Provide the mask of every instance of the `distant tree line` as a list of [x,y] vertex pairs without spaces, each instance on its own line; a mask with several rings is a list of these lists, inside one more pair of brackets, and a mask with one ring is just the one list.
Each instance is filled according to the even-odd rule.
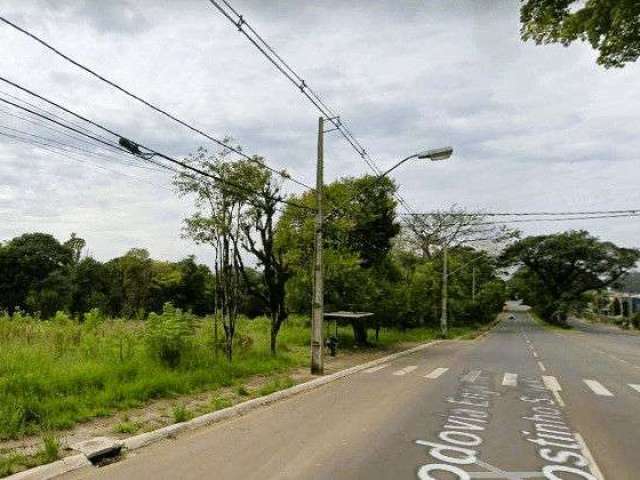
[[[175,307],[201,315],[214,312],[213,292],[215,280],[209,267],[197,263],[193,255],[176,262],[153,260],[146,249],[133,248],[122,256],[103,262],[89,256],[81,256],[85,241],[74,235],[68,241],[61,243],[51,235],[43,233],[27,233],[0,245],[0,309],[12,314],[16,309],[39,314],[43,318],[49,318],[59,311],[65,311],[81,319],[84,314],[96,308],[108,316],[130,318],[143,318],[150,312],[161,312],[165,303],[172,303]],[[242,297],[243,313],[256,315],[264,312],[258,300]]]

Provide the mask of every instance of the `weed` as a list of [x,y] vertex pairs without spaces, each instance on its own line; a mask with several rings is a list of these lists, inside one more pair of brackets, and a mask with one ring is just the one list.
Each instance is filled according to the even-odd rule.
[[60,444],[57,438],[53,434],[47,433],[42,436],[43,446],[41,451],[42,463],[50,463],[60,458]]
[[174,420],[174,423],[181,423],[189,420],[192,416],[191,412],[187,408],[185,405],[180,404],[174,406],[172,412]]
[[114,433],[126,434],[130,434],[134,433],[139,429],[139,425],[135,423],[126,421],[116,424],[112,429]]
[[240,385],[237,389],[237,391],[238,395],[243,396],[250,396],[250,392],[249,391],[244,385]]
[[258,390],[258,395],[261,396],[268,395],[275,392],[288,388],[296,384],[290,377],[285,377],[283,378],[276,378],[271,380],[263,386]]
[[232,404],[231,400],[228,399],[223,397],[215,397],[212,401],[211,403],[214,409],[215,410],[219,410],[230,407]]

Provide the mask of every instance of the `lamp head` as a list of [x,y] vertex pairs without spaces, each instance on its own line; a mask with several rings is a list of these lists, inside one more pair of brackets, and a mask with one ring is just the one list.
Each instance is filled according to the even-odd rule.
[[448,159],[452,155],[453,149],[452,147],[445,147],[443,148],[433,149],[421,152],[416,156],[420,159],[428,159],[432,161],[439,161]]

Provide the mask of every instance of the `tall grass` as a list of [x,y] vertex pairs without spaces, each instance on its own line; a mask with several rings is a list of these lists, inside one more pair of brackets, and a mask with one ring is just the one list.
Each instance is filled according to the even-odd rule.
[[[309,331],[307,318],[293,315],[283,326],[279,338],[279,354],[273,357],[269,352],[269,322],[267,318],[240,319],[233,362],[229,363],[222,352],[215,354],[212,320],[208,318],[193,318],[189,341],[184,344],[178,360],[164,361],[152,350],[157,347],[157,341],[148,341],[148,327],[141,321],[100,318],[96,312],[90,322],[80,323],[61,313],[48,322],[19,313],[11,317],[0,314],[0,439],[17,438],[25,435],[67,428],[95,417],[111,415],[118,410],[141,406],[152,399],[173,397],[182,394],[242,384],[242,380],[250,376],[284,373],[307,362]],[[385,329],[380,338],[380,345],[387,346],[402,341],[426,340],[435,336],[434,330],[416,329],[404,333]],[[340,348],[348,348],[354,343],[350,328],[339,327]]]

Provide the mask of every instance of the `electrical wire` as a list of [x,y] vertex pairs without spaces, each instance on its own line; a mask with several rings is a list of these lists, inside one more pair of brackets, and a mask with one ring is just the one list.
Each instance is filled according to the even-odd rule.
[[[17,104],[6,99],[0,98],[0,101],[13,106],[19,109],[75,132],[101,143],[135,156],[144,160],[149,160],[148,155],[156,155],[170,162],[200,175],[211,179],[220,184],[235,188],[237,190],[252,194],[258,193],[253,190],[243,185],[228,180],[215,175],[176,159],[170,156],[140,144],[134,143],[128,140],[123,136],[66,108],[52,102],[40,95],[36,94],[34,95],[50,104],[57,106],[64,111],[90,123],[119,138],[121,143],[125,140],[131,145],[135,145],[136,148],[141,147],[149,153],[140,152],[134,153],[134,151],[114,145],[93,135],[85,133],[74,127],[65,124],[46,115],[37,112],[29,108]],[[281,197],[272,197],[271,199],[277,202],[286,204],[294,207],[306,209],[315,210],[310,207],[286,199]],[[19,87],[26,91],[23,87]]]
[[256,164],[287,180],[291,181],[307,189],[313,190],[313,188],[305,183],[293,177],[289,174],[271,167],[264,162],[252,156],[248,155],[238,148],[234,147],[177,117],[173,114],[157,106],[128,90],[116,83],[70,57],[33,33],[21,27],[0,15],[0,21],[31,38],[60,57],[128,96],[181,125],[247,160]]
[[[222,0],[224,8],[218,0],[208,0],[211,4],[239,30],[262,54],[279,71],[308,99],[327,121],[333,125],[333,130],[337,130],[342,135],[361,158],[378,177],[382,173],[364,147],[345,124],[337,113],[326,105],[320,97],[308,84],[266,41],[227,0]],[[393,195],[408,212],[413,212],[407,201],[396,191]]]
[[444,212],[431,212],[413,213],[407,215],[426,216],[432,216],[445,214],[452,217],[457,216],[466,216],[470,215],[485,216],[512,216],[516,217],[521,216],[556,216],[579,215],[617,214],[626,213],[640,213],[640,208],[636,209],[616,210],[577,211],[553,212],[481,212],[454,212],[450,213]]

